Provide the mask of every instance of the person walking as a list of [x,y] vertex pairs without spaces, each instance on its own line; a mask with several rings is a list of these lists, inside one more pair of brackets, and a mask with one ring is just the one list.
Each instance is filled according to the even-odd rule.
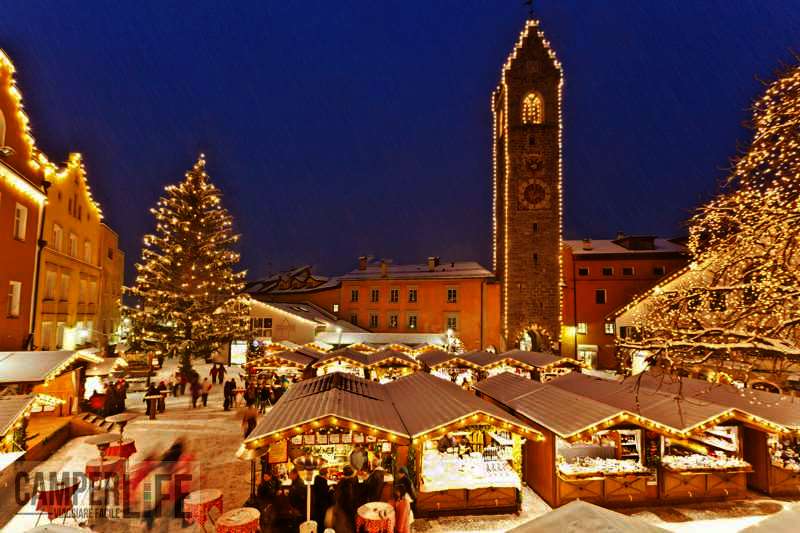
[[151,410],[155,408],[155,404],[147,399],[146,398],[150,396],[158,396],[158,391],[153,383],[151,383],[148,388],[144,395],[145,399],[143,400],[147,406],[146,411],[146,415],[149,416],[152,414]]
[[190,389],[192,409],[197,407],[197,400],[199,399],[201,390],[201,386],[198,380],[194,379],[190,385]]
[[165,399],[167,392],[167,387],[163,379],[159,384],[157,388],[157,392],[162,396],[158,401],[157,406],[157,412],[161,413],[165,412]]
[[234,385],[232,384],[233,380],[224,383],[223,390],[224,398],[223,409],[226,411],[230,410],[232,404],[232,400],[231,398],[233,394]]
[[203,407],[207,406],[208,397],[213,387],[212,383],[208,381],[208,378],[204,378],[201,387],[201,392]]
[[211,378],[212,384],[216,384],[217,380],[218,370],[217,365],[218,364],[214,363],[209,373]]
[[219,383],[222,384],[226,373],[227,373],[224,367],[224,364],[220,363],[218,369],[218,375]]
[[261,388],[259,392],[259,413],[264,414],[266,407],[269,403],[270,389],[265,383]]
[[249,403],[245,409],[243,415],[242,426],[244,438],[247,438],[254,428],[255,428],[258,414],[256,409],[253,404]]
[[332,504],[330,491],[327,480],[322,475],[315,475],[312,487],[312,518],[318,525],[318,530],[322,528],[324,524],[325,515],[328,509]]
[[394,488],[393,506],[395,510],[395,533],[411,533],[411,525],[413,518],[410,502],[410,498],[403,485],[396,485]]

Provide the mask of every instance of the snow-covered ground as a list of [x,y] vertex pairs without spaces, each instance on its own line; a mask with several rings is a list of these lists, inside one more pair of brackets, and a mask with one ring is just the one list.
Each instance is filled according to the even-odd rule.
[[[208,407],[191,408],[189,396],[167,399],[165,412],[152,422],[144,414],[145,407],[141,393],[128,394],[127,410],[143,414],[126,427],[125,436],[136,440],[137,452],[131,459],[134,465],[152,453],[160,454],[179,437],[185,439],[194,458],[191,489],[216,488],[222,490],[225,510],[241,506],[249,494],[249,463],[236,458],[235,453],[242,440],[240,420],[235,411],[222,411],[222,387],[216,384],[210,396]],[[789,503],[766,499],[677,507],[662,507],[627,512],[668,530],[682,533],[695,532],[709,533],[738,531],[762,520]],[[414,531],[435,533],[446,532],[503,532],[549,511],[549,507],[531,489],[525,488],[523,496],[523,508],[520,515],[448,517],[434,520],[416,520]],[[71,440],[36,469],[42,472],[83,471],[86,461],[97,457],[97,449],[83,437]],[[12,533],[22,533],[33,527],[36,520],[33,503],[29,502],[1,531]],[[133,518],[117,521],[107,521],[91,526],[95,531],[106,532],[145,531],[144,523]],[[182,531],[180,520],[161,523],[162,531]],[[175,370],[175,363],[169,360],[155,381]],[[210,365],[199,364],[196,368],[202,377],[207,375]],[[238,376],[240,371],[235,367],[230,369],[227,377]],[[75,524],[74,520],[68,519],[67,524]],[[47,522],[46,516],[39,524]]]

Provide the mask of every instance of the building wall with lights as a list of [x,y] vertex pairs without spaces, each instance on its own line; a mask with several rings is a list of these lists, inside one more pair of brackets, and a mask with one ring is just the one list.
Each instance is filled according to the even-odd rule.
[[21,96],[14,82],[14,65],[0,49],[0,350],[17,351],[25,348],[30,330],[39,223],[46,197],[43,191],[43,172],[30,164],[33,151],[33,141],[29,135],[27,118],[22,107]]
[[100,227],[99,259],[101,266],[100,284],[98,333],[101,337],[100,344],[117,341],[115,337],[121,323],[121,306],[122,288],[124,280],[124,253],[119,248],[119,238],[116,232],[103,222]]
[[687,250],[681,243],[647,236],[621,236],[613,240],[565,241],[563,251],[564,277],[563,295],[564,307],[562,339],[562,355],[571,356],[581,359],[594,368],[607,369],[616,369],[618,365],[615,349],[616,326],[612,314],[629,303],[635,297],[686,266],[688,259]]
[[518,345],[523,336],[533,340],[533,344],[524,347],[536,349],[558,348],[561,313],[560,285],[561,281],[562,173],[561,136],[562,132],[561,103],[563,79],[561,64],[535,21],[528,21],[507,61],[502,67],[500,82],[492,97],[493,134],[493,266],[497,279],[502,282],[501,301],[501,328],[507,349]]

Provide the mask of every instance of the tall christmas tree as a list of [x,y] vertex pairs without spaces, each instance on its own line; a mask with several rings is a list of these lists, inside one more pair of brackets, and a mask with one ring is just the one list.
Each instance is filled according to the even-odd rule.
[[737,373],[739,379],[748,380],[753,370],[768,371],[777,375],[800,362],[800,67],[795,66],[768,86],[765,92],[753,105],[753,141],[745,153],[736,160],[720,194],[698,211],[692,219],[689,246],[693,261],[689,272],[662,287],[637,319],[637,336],[623,345],[630,351],[648,350],[653,360],[676,369],[716,368],[720,373]]
[[167,355],[180,357],[182,371],[191,371],[191,356],[207,357],[223,343],[245,336],[246,309],[240,296],[245,273],[235,271],[240,255],[231,248],[240,237],[232,232],[232,216],[222,207],[220,190],[211,183],[205,169],[205,159],[202,153],[193,168],[186,173],[183,183],[165,186],[166,193],[151,211],[156,220],[155,232],[144,237],[141,262],[136,264],[137,276],[131,293],[139,299],[140,305],[134,315],[134,342],[155,344]]

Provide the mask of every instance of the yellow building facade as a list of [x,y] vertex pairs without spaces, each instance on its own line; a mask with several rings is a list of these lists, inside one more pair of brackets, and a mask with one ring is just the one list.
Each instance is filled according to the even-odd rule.
[[102,212],[99,205],[92,197],[81,155],[72,153],[64,172],[52,175],[49,186],[42,240],[46,242],[42,250],[37,291],[34,342],[35,347],[42,350],[69,349],[88,344],[105,345],[110,339],[103,331],[112,326],[115,330],[119,320],[119,298],[122,288],[122,253],[118,249],[116,235],[102,221]]

